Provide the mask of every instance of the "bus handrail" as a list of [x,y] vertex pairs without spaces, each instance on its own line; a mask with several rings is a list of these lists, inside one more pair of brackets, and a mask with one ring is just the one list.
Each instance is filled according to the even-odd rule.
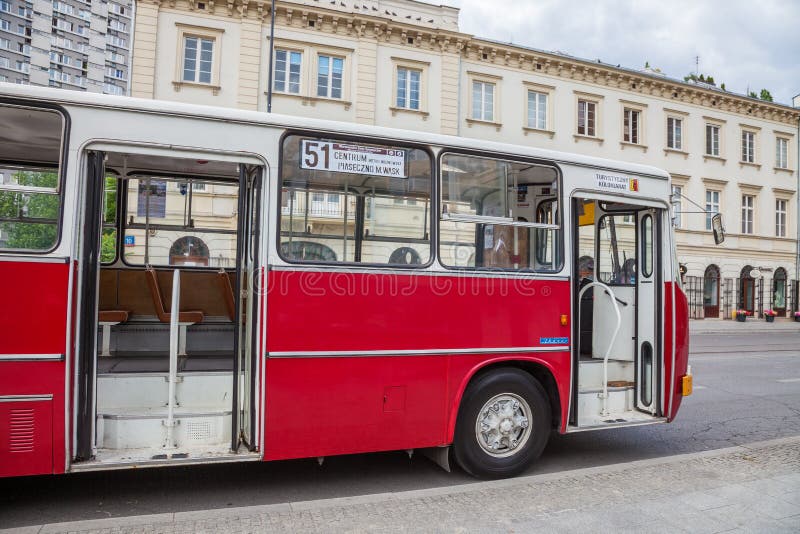
[[175,448],[174,433],[175,421],[174,416],[175,402],[175,392],[177,380],[177,363],[179,347],[179,321],[180,299],[180,269],[175,269],[173,273],[173,278],[170,321],[169,369],[168,388],[167,419],[165,425],[167,428],[167,436],[165,446],[166,450]]
[[[610,342],[603,359],[603,390],[602,397],[603,401],[602,416],[608,415],[608,360],[617,336],[621,328],[621,314],[617,302],[621,302],[627,306],[627,304],[618,299],[611,288],[605,284],[595,281],[586,285],[579,291],[578,300],[579,307],[582,296],[586,290],[595,286],[602,287],[606,293],[611,299],[617,319],[617,323]],[[580,327],[581,315],[579,311],[578,316],[578,351],[580,355]]]

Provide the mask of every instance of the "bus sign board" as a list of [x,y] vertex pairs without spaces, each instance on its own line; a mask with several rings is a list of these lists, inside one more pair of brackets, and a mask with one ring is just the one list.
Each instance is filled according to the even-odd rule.
[[302,144],[301,168],[310,170],[339,172],[343,173],[400,178],[406,178],[406,151],[401,149],[366,146],[361,145],[318,141],[303,139]]

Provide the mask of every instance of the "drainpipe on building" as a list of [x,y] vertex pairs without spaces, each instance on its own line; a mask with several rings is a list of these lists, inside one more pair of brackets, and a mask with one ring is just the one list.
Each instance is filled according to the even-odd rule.
[[[797,142],[797,158],[795,164],[795,173],[797,178],[796,203],[796,247],[795,270],[795,283],[800,284],[800,117],[798,117]],[[800,110],[800,94],[793,97],[793,107]],[[795,302],[795,308],[800,310],[800,306]]]
[[130,51],[128,59],[128,80],[126,87],[125,96],[132,96],[133,61],[135,38],[136,16],[136,7],[137,1],[133,0],[131,2],[131,18],[130,41]]
[[267,112],[271,114],[272,104],[273,82],[274,46],[275,13],[275,0],[272,0],[271,5],[270,41],[269,50],[268,88],[267,95],[268,95],[267,108]]

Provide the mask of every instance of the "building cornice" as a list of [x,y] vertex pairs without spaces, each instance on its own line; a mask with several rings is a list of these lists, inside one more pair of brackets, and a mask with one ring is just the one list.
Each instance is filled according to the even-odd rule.
[[[276,25],[285,27],[343,35],[360,39],[373,39],[396,45],[460,55],[469,60],[488,66],[507,68],[606,87],[633,95],[649,96],[749,118],[755,118],[795,126],[800,118],[800,109],[682,82],[658,75],[634,71],[605,64],[504,43],[499,43],[457,31],[428,26],[421,19],[418,25],[414,17],[407,24],[380,14],[383,13],[372,0],[363,12],[350,12],[297,2],[278,0],[276,4]],[[140,0],[161,7],[196,13],[254,20],[269,24],[270,12],[270,0]]]

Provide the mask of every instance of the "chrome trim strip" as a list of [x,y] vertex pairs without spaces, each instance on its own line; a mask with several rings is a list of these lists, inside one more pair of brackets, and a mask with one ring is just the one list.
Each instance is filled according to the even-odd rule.
[[122,461],[117,461],[104,463],[102,460],[92,460],[88,462],[72,463],[68,472],[104,471],[113,470],[132,469],[142,467],[162,467],[178,465],[194,465],[218,463],[227,463],[253,461],[261,461],[263,457],[263,453],[231,453],[223,456],[200,458],[172,458],[153,460],[133,460],[128,462]]
[[60,361],[64,359],[64,354],[0,354],[0,361]]
[[6,255],[0,255],[0,262],[36,263],[50,263],[67,264],[71,261],[68,257],[52,256],[41,256],[4,254]]
[[653,419],[633,422],[628,422],[612,423],[582,427],[577,427],[572,425],[568,425],[565,434],[594,431],[615,428],[621,428],[638,426],[642,426],[667,423],[667,419],[664,417],[653,417]]
[[290,264],[274,261],[268,265],[267,270],[279,272],[299,272],[349,274],[366,274],[428,276],[437,276],[457,278],[500,278],[539,281],[569,281],[569,276],[560,273],[564,270],[554,273],[527,272],[513,271],[502,272],[489,270],[470,270],[458,268],[443,270],[436,270],[432,268],[420,269],[399,269],[390,267],[372,266],[368,267],[347,265],[338,266],[332,265]]
[[323,351],[273,351],[266,354],[266,358],[324,358],[347,357],[394,356],[425,356],[432,355],[496,353],[526,353],[549,352],[562,352],[571,350],[569,345],[556,345],[543,347],[514,347],[492,348],[434,349],[386,350]]
[[0,403],[7,402],[20,402],[43,401],[52,401],[54,395],[50,394],[40,394],[36,395],[10,395],[0,396]]

